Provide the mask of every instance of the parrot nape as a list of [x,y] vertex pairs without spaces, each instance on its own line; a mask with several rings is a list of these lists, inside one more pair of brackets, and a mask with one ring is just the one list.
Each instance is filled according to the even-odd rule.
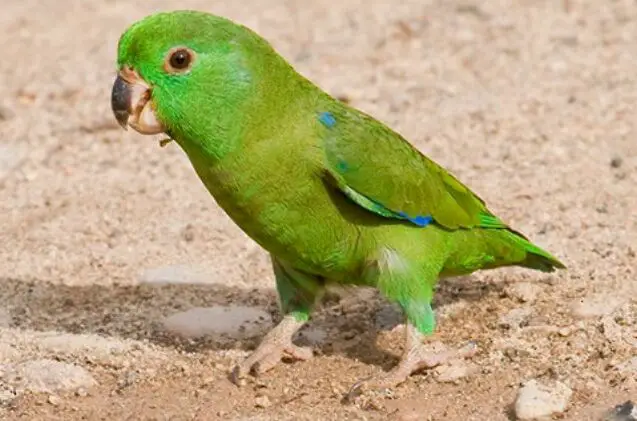
[[312,356],[312,350],[292,344],[292,336],[304,323],[328,286],[335,285],[374,287],[403,310],[406,320],[404,353],[397,367],[358,386],[368,388],[391,387],[404,381],[416,370],[437,365],[450,358],[469,357],[475,352],[474,344],[442,353],[427,352],[421,340],[434,332],[435,320],[431,304],[436,284],[441,277],[463,275],[479,270],[515,265],[548,272],[565,266],[494,215],[479,197],[447,171],[425,156],[397,133],[370,116],[333,98],[294,70],[264,39],[249,29],[224,18],[198,11],[178,11],[153,14],[131,25],[118,40],[117,73],[110,104],[118,122],[143,134],[165,134],[183,149],[210,194],[235,223],[270,254],[283,318],[249,357],[232,370],[235,382],[254,371],[259,374],[275,366],[283,358],[306,360]]

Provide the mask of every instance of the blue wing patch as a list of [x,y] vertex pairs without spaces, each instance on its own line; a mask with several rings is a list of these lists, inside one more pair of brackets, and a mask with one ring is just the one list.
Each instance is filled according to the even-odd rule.
[[319,121],[325,126],[329,128],[331,128],[335,126],[336,122],[336,120],[332,113],[328,112],[323,112],[319,114]]
[[352,201],[362,207],[378,215],[388,218],[398,219],[408,221],[420,227],[426,227],[435,221],[431,215],[419,215],[412,217],[404,212],[395,212],[374,200],[356,191],[345,184],[339,183],[341,191]]
[[416,225],[421,226],[419,227],[424,227],[432,223],[433,221],[433,217],[429,215],[426,216],[420,215],[413,217],[411,217],[404,212],[399,212],[398,215],[403,219],[409,220],[410,221]]

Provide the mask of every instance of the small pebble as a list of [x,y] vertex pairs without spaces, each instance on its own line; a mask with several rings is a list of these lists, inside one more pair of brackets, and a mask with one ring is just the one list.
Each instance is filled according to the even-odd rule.
[[530,380],[523,385],[518,392],[514,407],[517,419],[522,420],[533,420],[563,413],[567,408],[573,392],[569,387],[560,382],[555,382],[554,386],[549,386],[542,384],[535,380]]
[[16,394],[14,391],[10,390],[0,389],[0,407],[10,405],[12,401],[16,398]]
[[195,237],[195,233],[196,231],[193,225],[191,224],[187,224],[184,228],[181,233],[182,238],[187,242],[191,242],[194,241]]
[[261,396],[256,397],[255,402],[255,406],[259,408],[267,408],[271,406],[271,402],[267,396],[263,395]]
[[82,387],[81,387],[77,389],[75,393],[77,397],[84,397],[88,396],[88,391],[86,388]]
[[61,402],[61,400],[58,396],[54,395],[49,395],[47,401],[50,404],[54,406],[58,406]]
[[623,163],[623,159],[621,157],[617,156],[616,156],[612,158],[610,162],[610,166],[613,168],[617,168],[621,167]]

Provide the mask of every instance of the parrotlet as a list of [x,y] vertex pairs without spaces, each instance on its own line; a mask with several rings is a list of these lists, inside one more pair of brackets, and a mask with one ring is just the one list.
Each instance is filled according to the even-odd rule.
[[283,358],[306,360],[313,356],[311,349],[294,345],[291,337],[305,323],[329,286],[371,286],[402,309],[405,319],[405,341],[403,357],[393,370],[356,384],[354,389],[392,387],[404,381],[415,371],[440,364],[451,358],[469,357],[477,350],[474,344],[443,352],[428,351],[424,339],[435,331],[435,316],[431,303],[439,278],[468,274],[478,270],[515,266],[550,272],[565,265],[497,217],[475,193],[382,122],[330,96],[298,72],[261,37],[248,28],[225,18],[197,11],[176,11],[151,15],[131,25],[120,38],[117,55],[117,77],[112,89],[111,106],[118,123],[146,135],[163,133],[177,143],[216,202],[242,230],[270,254],[283,318],[251,355],[232,370],[236,382],[254,372],[262,373],[274,367]]

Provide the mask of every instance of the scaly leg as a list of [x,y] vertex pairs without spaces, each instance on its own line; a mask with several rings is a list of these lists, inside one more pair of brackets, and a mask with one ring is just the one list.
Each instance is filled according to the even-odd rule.
[[323,292],[324,288],[322,279],[293,268],[277,259],[272,257],[278,293],[282,311],[285,315],[282,321],[266,335],[259,346],[249,357],[234,368],[232,375],[233,382],[237,384],[253,370],[259,375],[274,367],[285,357],[297,360],[308,360],[314,355],[310,348],[297,346],[292,343],[292,338],[296,331],[305,324],[315,303]]
[[444,351],[427,349],[422,342],[422,338],[433,333],[435,329],[435,315],[431,306],[433,291],[442,265],[431,258],[425,263],[415,264],[406,256],[393,249],[383,247],[374,261],[367,266],[364,276],[369,283],[373,282],[385,297],[399,304],[406,316],[404,353],[398,365],[390,372],[357,382],[350,390],[348,397],[352,397],[364,389],[382,389],[391,388],[405,381],[413,372],[429,367],[433,367],[452,359],[469,357],[476,353],[477,347],[473,343],[457,350]]
[[241,379],[247,376],[253,368],[256,374],[261,374],[269,370],[275,366],[285,357],[297,360],[309,360],[313,355],[311,348],[297,346],[292,343],[292,335],[306,322],[297,320],[294,315],[286,315],[283,320],[266,335],[256,350],[247,358],[233,369],[233,380],[236,384]]
[[461,348],[450,350],[437,350],[427,349],[422,342],[424,335],[419,332],[408,320],[404,326],[405,334],[405,346],[403,354],[398,365],[388,372],[371,378],[359,381],[352,386],[347,396],[352,398],[362,391],[371,389],[378,390],[392,388],[406,381],[411,374],[426,368],[431,368],[447,362],[454,359],[469,358],[473,356],[477,351],[477,347],[474,342],[470,342]]

